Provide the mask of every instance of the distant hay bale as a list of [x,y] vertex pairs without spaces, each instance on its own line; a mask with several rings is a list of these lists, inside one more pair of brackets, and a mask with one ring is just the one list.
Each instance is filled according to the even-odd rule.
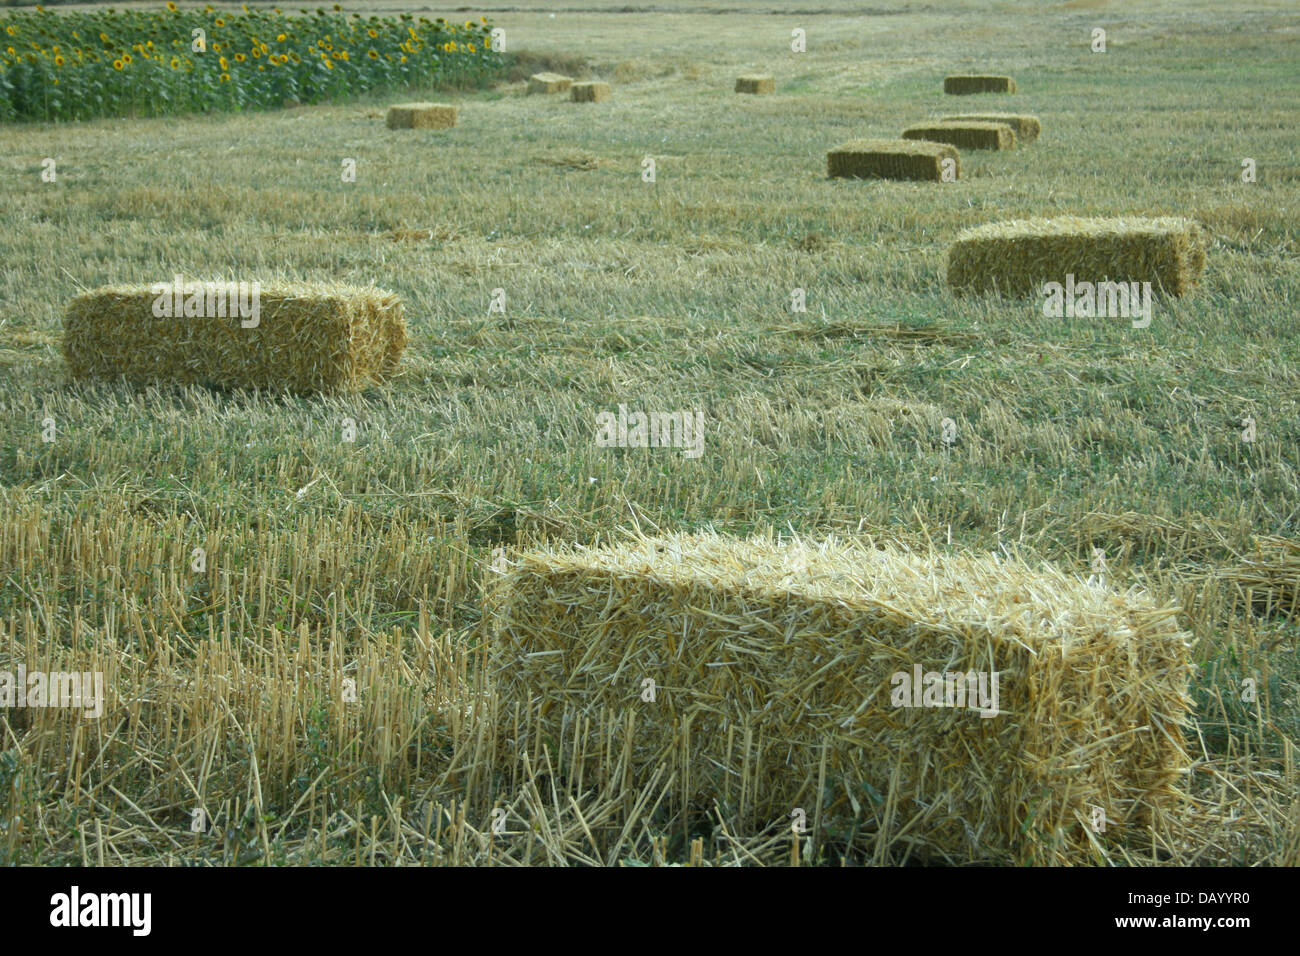
[[910,127],[902,133],[904,139],[944,143],[963,149],[1007,150],[1014,148],[1016,140],[1014,129],[1008,124],[979,121],[963,121],[959,122],[943,122]]
[[543,72],[531,76],[528,81],[528,94],[546,94],[569,91],[573,83],[572,78],[557,73]]
[[863,140],[851,141],[827,153],[828,176],[832,177],[871,178],[934,181],[942,181],[942,165],[944,158],[953,160],[954,177],[960,178],[960,163],[958,151],[950,145],[914,140]]
[[439,129],[457,126],[457,108],[451,105],[427,103],[409,103],[391,106],[387,112],[386,124],[388,129]]
[[956,95],[988,93],[1005,93],[1012,94],[1016,92],[1016,83],[1013,77],[990,75],[952,75],[944,78],[944,93]]
[[244,318],[235,307],[213,308],[228,283],[186,283],[180,300],[185,306],[179,316],[160,317],[154,313],[160,289],[151,286],[105,287],[73,298],[65,311],[63,352],[74,378],[125,378],[135,384],[172,383],[289,390],[300,393],[355,390],[395,372],[408,339],[399,297],[381,289],[326,285],[282,284],[258,290],[255,318]]
[[735,93],[760,94],[767,94],[774,93],[775,89],[774,77],[767,75],[744,75],[737,78],[735,86]]
[[573,102],[601,102],[609,99],[612,95],[610,86],[607,82],[594,81],[573,83],[571,87],[571,98]]
[[[588,728],[584,752],[611,749],[631,788],[643,787],[657,768],[676,777],[675,799],[703,816],[719,803],[735,829],[787,828],[795,808],[804,809],[809,832],[879,849],[905,848],[910,856],[957,862],[1073,863],[1095,861],[1094,851],[1143,834],[1155,815],[1175,805],[1189,762],[1181,731],[1189,712],[1189,643],[1172,607],[1160,607],[1136,589],[1120,593],[1083,583],[1078,576],[995,556],[929,555],[834,541],[807,543],[682,534],[593,549],[538,550],[518,555],[488,587],[489,664],[505,706],[519,709],[507,746],[533,752],[545,741],[561,766],[574,760],[575,728]],[[1104,832],[1092,832],[1096,812],[1104,814]]]
[[1041,133],[1041,121],[1037,116],[1025,114],[999,113],[986,113],[951,115],[942,117],[942,122],[967,122],[972,121],[1004,123],[1014,128],[1018,145],[1027,144],[1037,139]]
[[1077,282],[1152,282],[1152,287],[1179,296],[1194,286],[1205,266],[1206,240],[1197,223],[1184,218],[1136,218],[1088,219],[1065,217],[990,223],[960,233],[948,251],[947,282],[956,294],[995,292],[1010,296],[1038,295],[1046,282],[1064,282],[1068,273]]

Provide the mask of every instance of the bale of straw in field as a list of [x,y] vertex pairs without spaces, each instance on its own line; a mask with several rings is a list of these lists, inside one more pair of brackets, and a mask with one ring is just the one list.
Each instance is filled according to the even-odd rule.
[[995,556],[943,555],[838,541],[790,542],[700,534],[669,536],[595,548],[543,549],[516,555],[486,592],[490,666],[504,705],[519,714],[502,745],[532,750],[545,743],[564,765],[581,739],[584,753],[610,750],[612,766],[634,790],[656,773],[676,776],[676,805],[707,813],[717,801],[734,829],[786,828],[803,809],[810,834],[952,862],[1078,863],[1136,833],[1174,804],[1189,763],[1181,731],[1189,710],[1189,643],[1172,607],[1160,607],[1136,589],[1123,594],[1083,583],[1078,576]]
[[189,383],[231,387],[257,387],[303,393],[356,390],[395,372],[408,339],[401,300],[390,292],[373,288],[285,283],[252,290],[257,305],[252,317],[231,305],[234,283],[176,283],[151,286],[106,287],[75,297],[65,312],[63,352],[74,378],[123,378],[134,383]]
[[1018,145],[1027,144],[1037,139],[1041,133],[1041,120],[1035,115],[991,112],[987,113],[961,114],[941,117],[943,122],[967,122],[971,121],[1005,123],[1014,129]]
[[864,139],[849,142],[827,153],[828,176],[835,177],[881,178],[911,180],[942,181],[943,160],[951,158],[955,177],[960,178],[960,164],[958,151],[950,145],[913,140],[876,140]]
[[391,106],[387,112],[386,123],[388,129],[441,129],[457,126],[457,108],[451,105],[428,103],[409,103]]
[[531,76],[528,81],[528,94],[546,94],[569,91],[573,83],[572,78],[557,73],[543,72]]
[[611,97],[611,89],[609,83],[597,81],[576,82],[571,85],[571,98],[573,102],[601,102],[607,100]]
[[1184,294],[1197,281],[1205,265],[1206,245],[1204,234],[1195,222],[1181,218],[1059,218],[990,223],[961,232],[948,251],[947,282],[956,294],[995,292],[1010,296],[1038,295],[1046,282],[1065,282],[1068,274],[1076,282],[1150,282],[1154,288],[1176,295]]
[[767,94],[774,93],[775,89],[774,77],[767,75],[744,75],[738,77],[735,84],[735,92],[751,94]]
[[1016,93],[1016,83],[1014,78],[1007,76],[985,75],[955,75],[944,77],[944,93],[957,95],[985,93]]
[[1009,124],[978,121],[942,122],[910,127],[903,132],[903,139],[944,143],[963,149],[978,149],[1005,150],[1014,148],[1016,140],[1014,129]]

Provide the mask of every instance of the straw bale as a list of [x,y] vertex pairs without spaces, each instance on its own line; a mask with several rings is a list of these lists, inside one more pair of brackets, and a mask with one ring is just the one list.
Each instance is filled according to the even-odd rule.
[[457,108],[451,105],[428,103],[409,103],[391,106],[387,112],[386,124],[388,129],[441,129],[457,126]]
[[950,145],[913,140],[876,140],[865,139],[851,141],[827,153],[828,175],[832,177],[882,178],[912,180],[941,181],[943,158],[954,159],[956,176],[960,179],[960,163],[958,151]]
[[737,78],[734,92],[752,94],[767,94],[774,93],[775,89],[774,77],[768,75],[744,75]]
[[986,93],[1005,93],[1012,94],[1016,92],[1016,83],[1013,77],[992,75],[952,75],[944,78],[944,93],[957,95]]
[[1009,124],[980,121],[965,121],[961,122],[942,122],[910,127],[902,133],[904,139],[944,143],[963,149],[977,149],[1006,150],[1014,148],[1016,141],[1014,129]]
[[989,223],[961,232],[948,251],[947,284],[958,294],[995,292],[1011,296],[1038,295],[1046,282],[1064,282],[1067,274],[1073,274],[1075,282],[1152,282],[1152,287],[1176,295],[1184,294],[1196,283],[1205,265],[1205,236],[1195,222],[1181,218],[1058,218]]
[[1018,144],[1024,145],[1036,140],[1041,133],[1041,120],[1036,115],[990,112],[952,115],[942,117],[942,122],[964,122],[975,121],[1005,123],[1014,129]]
[[[257,325],[245,328],[238,313],[222,317],[156,317],[153,308],[157,295],[150,286],[106,287],[78,296],[69,303],[65,314],[63,352],[74,378],[124,378],[136,384],[189,383],[229,387],[287,389],[300,393],[355,390],[395,373],[408,338],[399,297],[381,289],[344,286],[284,283],[260,289]],[[221,283],[201,283],[206,294]]]
[[609,99],[612,95],[610,86],[607,82],[591,81],[573,83],[571,89],[571,97],[573,102],[601,102]]
[[[1143,832],[1155,813],[1177,802],[1189,762],[1180,730],[1189,713],[1189,643],[1172,607],[1161,607],[1136,589],[1124,594],[1088,585],[1058,569],[990,556],[925,554],[840,541],[784,542],[700,534],[641,539],[604,547],[536,550],[517,555],[486,593],[490,666],[505,704],[529,716],[507,745],[532,749],[544,741],[564,763],[578,727],[604,727],[605,744],[627,759],[628,784],[639,785],[655,772],[676,773],[679,798],[697,814],[722,807],[731,827],[788,826],[792,809],[803,808],[815,840],[831,836],[863,848],[906,847],[911,856],[962,862],[1072,863],[1096,859],[1091,852]],[[959,706],[896,706],[897,674],[911,674],[936,673],[999,675],[996,715]],[[1105,811],[1105,832],[1091,832],[1093,806]],[[656,700],[643,697],[646,677],[657,684]]]
[[557,73],[543,72],[529,77],[527,93],[532,94],[539,93],[546,94],[569,91],[573,83],[572,78]]

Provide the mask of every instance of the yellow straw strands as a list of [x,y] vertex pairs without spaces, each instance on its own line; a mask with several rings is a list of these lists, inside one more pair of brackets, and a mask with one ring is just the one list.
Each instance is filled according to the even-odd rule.
[[720,807],[730,827],[784,828],[801,815],[813,840],[838,839],[884,854],[960,862],[1072,863],[1094,861],[1117,841],[1139,838],[1175,809],[1189,762],[1181,732],[1189,711],[1189,641],[1176,622],[1177,607],[1159,607],[1138,590],[1119,594],[1049,567],[1033,568],[1015,558],[915,553],[845,542],[784,542],[701,534],[637,540],[609,547],[530,551],[510,561],[487,591],[490,666],[505,706],[518,712],[511,748],[535,748],[534,734],[565,764],[576,741],[597,728],[636,787],[656,773],[675,779],[677,803],[704,815]]
[[607,82],[593,81],[573,83],[571,89],[571,98],[573,102],[601,102],[609,99],[612,95],[610,86]]
[[942,117],[942,122],[984,122],[1001,123],[1011,126],[1015,132],[1018,145],[1027,144],[1037,139],[1041,133],[1041,121],[1037,116],[1026,114],[998,113],[988,113],[962,114]]
[[1007,76],[985,75],[955,75],[944,78],[944,93],[957,95],[987,93],[1007,93],[1012,94],[1016,92],[1016,83],[1014,78]]
[[735,85],[735,93],[768,94],[774,93],[775,89],[774,77],[767,75],[745,75],[737,78]]
[[569,91],[573,83],[572,78],[556,73],[544,72],[533,75],[529,78],[527,90],[528,94],[546,94]]
[[909,127],[903,134],[903,139],[944,143],[964,149],[1008,150],[1015,147],[1016,136],[1012,127],[1006,124],[980,121],[963,121],[959,122],[945,122]]
[[457,107],[445,104],[421,103],[409,103],[391,106],[387,112],[386,123],[388,129],[441,129],[457,126]]
[[958,151],[950,145],[914,140],[863,140],[849,142],[827,153],[828,177],[881,178],[911,180],[939,181],[943,180],[944,160],[951,160],[952,179],[959,178],[960,166]]
[[1073,282],[1151,282],[1153,289],[1176,295],[1185,294],[1197,281],[1205,266],[1206,240],[1197,223],[1183,218],[1130,218],[1092,219],[1067,217],[990,223],[960,233],[948,253],[947,282],[956,294],[996,292],[1009,296],[1039,295],[1045,282],[1065,283],[1067,275],[1073,276]]
[[135,384],[172,383],[289,390],[300,393],[356,390],[395,372],[408,339],[401,300],[390,292],[372,288],[288,284],[237,290],[234,283],[166,283],[148,287],[106,287],[78,296],[68,305],[64,320],[64,354],[73,377],[116,378],[120,376]]

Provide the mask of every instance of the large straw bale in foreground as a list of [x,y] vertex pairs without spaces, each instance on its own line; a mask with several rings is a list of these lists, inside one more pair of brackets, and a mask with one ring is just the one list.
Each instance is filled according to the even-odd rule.
[[[188,383],[232,387],[286,388],[299,393],[357,389],[395,372],[408,338],[399,297],[384,290],[343,286],[287,284],[260,289],[260,310],[255,327],[243,327],[244,319],[234,313],[226,317],[156,317],[152,308],[157,296],[151,287],[106,287],[81,295],[70,302],[65,313],[63,351],[73,377],[124,378],[134,383]],[[207,295],[222,284],[203,283]]]
[[1076,282],[1151,282],[1154,289],[1181,296],[1197,281],[1205,265],[1205,236],[1195,222],[1181,218],[1130,218],[1092,219],[1065,217],[990,223],[961,232],[948,252],[948,284],[957,294],[995,292],[1011,296],[1038,295],[1046,282],[1063,282],[1070,273]]
[[[1116,594],[1057,571],[990,556],[930,556],[832,541],[810,544],[681,535],[595,549],[549,550],[520,554],[488,591],[492,668],[506,708],[517,706],[529,721],[516,720],[510,746],[533,749],[542,740],[571,758],[575,728],[602,729],[590,748],[610,746],[629,761],[629,786],[643,785],[656,766],[676,774],[678,799],[706,812],[716,799],[732,827],[788,827],[794,809],[805,810],[809,831],[870,846],[952,861],[1080,862],[1089,860],[1092,842],[1104,847],[1143,830],[1156,807],[1168,808],[1188,764],[1179,728],[1188,713],[1188,644],[1172,609],[1158,607],[1139,593]],[[917,670],[955,675],[998,672],[999,693],[994,717],[959,706],[894,706],[900,676]],[[1092,807],[1105,811],[1105,831],[1091,833]],[[657,685],[653,703],[644,698],[647,677]]]
[[945,116],[941,118],[941,122],[984,122],[1003,123],[1012,127],[1015,132],[1017,143],[1023,145],[1034,141],[1040,136],[1042,125],[1039,117],[1028,114],[990,112],[988,113],[971,113]]
[[944,78],[944,93],[958,95],[986,93],[1005,93],[1014,94],[1016,90],[1016,83],[1013,77],[994,75],[952,75]]
[[943,159],[953,159],[954,177],[960,178],[960,163],[958,151],[950,145],[913,140],[883,140],[864,139],[851,141],[827,153],[828,177],[903,179],[908,180],[941,181]]
[[532,75],[529,79],[527,90],[528,94],[548,94],[569,91],[573,83],[572,78],[556,73],[544,72]]
[[428,103],[409,103],[391,106],[387,112],[386,123],[388,129],[441,129],[457,126],[457,108],[451,105]]
[[610,86],[607,82],[591,81],[571,84],[571,98],[573,102],[600,102],[610,99],[612,94]]
[[769,75],[744,75],[737,78],[735,88],[735,93],[758,94],[769,94],[774,93],[775,87],[774,78]]
[[944,143],[963,149],[1007,150],[1014,148],[1016,141],[1014,129],[1009,124],[980,121],[963,121],[959,122],[940,122],[909,127],[903,134],[903,139]]

